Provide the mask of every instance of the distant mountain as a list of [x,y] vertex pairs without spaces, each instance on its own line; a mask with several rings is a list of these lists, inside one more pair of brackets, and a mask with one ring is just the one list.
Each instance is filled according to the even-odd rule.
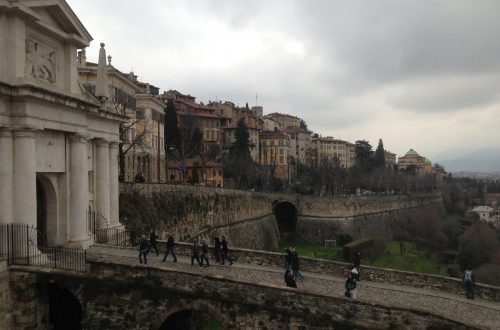
[[451,172],[483,172],[487,173],[492,172],[500,172],[500,149],[484,149],[482,150],[474,151],[470,153],[462,155],[452,159],[437,161],[437,162],[445,167],[446,171]]

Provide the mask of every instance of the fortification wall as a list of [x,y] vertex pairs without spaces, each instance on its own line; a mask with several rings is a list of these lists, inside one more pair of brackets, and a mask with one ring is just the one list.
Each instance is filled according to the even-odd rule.
[[321,198],[312,201],[307,197],[301,200],[297,226],[297,232],[307,241],[321,244],[327,239],[335,239],[338,233],[348,233],[355,239],[366,237],[378,237],[391,238],[396,230],[409,221],[435,216],[440,217],[444,212],[442,196],[438,193],[430,194],[394,195],[364,196],[327,199]]
[[173,234],[179,240],[189,240],[193,237],[210,238],[216,235],[225,235],[236,245],[241,247],[273,250],[278,246],[279,234],[272,208],[272,201],[276,196],[267,194],[237,190],[219,189],[196,186],[151,184],[122,184],[120,194],[120,216],[122,223],[135,225],[135,227],[155,227],[162,238],[168,234]]
[[187,241],[194,237],[208,238],[218,235],[224,235],[232,241],[234,246],[263,250],[275,250],[280,239],[273,208],[276,203],[286,201],[294,205],[297,210],[297,231],[305,240],[322,244],[325,239],[335,239],[338,233],[349,233],[355,238],[371,236],[391,237],[395,228],[403,226],[405,221],[444,213],[442,198],[439,193],[334,197],[321,197],[267,193],[183,185],[147,184],[122,184],[120,188],[120,215],[122,223],[135,228],[155,227],[162,238],[168,233],[174,234],[178,240]]

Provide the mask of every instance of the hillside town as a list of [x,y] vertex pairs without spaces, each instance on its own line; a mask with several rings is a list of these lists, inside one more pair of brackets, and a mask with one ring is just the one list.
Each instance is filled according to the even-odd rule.
[[[229,101],[209,101],[205,103],[197,101],[196,97],[171,89],[160,94],[160,88],[150,83],[141,81],[134,72],[125,73],[112,65],[112,56],[100,55],[98,63],[87,61],[86,50],[82,49],[78,54],[78,74],[88,96],[107,100],[111,109],[127,117],[128,121],[120,127],[120,182],[171,183],[187,183],[218,187],[228,186],[221,159],[223,155],[227,155],[236,142],[238,122],[242,121],[248,134],[251,161],[271,171],[272,175],[287,184],[296,182],[300,166],[319,167],[322,161],[336,161],[341,168],[350,168],[356,164],[356,143],[331,136],[325,136],[310,129],[304,119],[289,114],[276,112],[265,114],[262,105],[241,106]],[[396,154],[384,149],[385,166],[415,173],[426,174],[442,177],[447,174],[444,169],[411,149],[403,156],[396,159]],[[169,103],[173,107],[178,127],[188,131],[181,139],[184,144],[192,144],[194,135],[198,130],[202,147],[198,151],[168,143],[169,126],[166,113]],[[96,87],[99,83],[106,87],[99,93]],[[105,53],[104,44],[101,44],[101,53]]]

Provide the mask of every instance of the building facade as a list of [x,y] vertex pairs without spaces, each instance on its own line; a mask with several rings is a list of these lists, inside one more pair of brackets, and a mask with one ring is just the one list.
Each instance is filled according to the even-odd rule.
[[37,228],[40,235],[50,244],[85,248],[92,244],[86,219],[89,208],[99,211],[107,220],[110,227],[120,227],[118,211],[118,159],[119,127],[125,118],[106,105],[105,99],[98,99],[86,93],[79,80],[77,72],[77,50],[87,48],[92,38],[70,7],[62,0],[34,1],[21,0],[17,1],[0,1],[0,47],[2,53],[0,63],[0,223],[23,223]]
[[429,174],[432,170],[432,164],[426,157],[420,156],[417,152],[411,149],[403,156],[398,158],[398,169],[407,171],[408,170],[413,170],[417,173],[424,174]]
[[265,166],[270,169],[271,173],[285,181],[290,181],[290,164],[289,160],[290,140],[289,136],[280,132],[262,132],[260,135],[260,164]]
[[[106,66],[107,75],[105,92],[109,99],[111,105],[115,111],[124,115],[129,119],[120,126],[120,143],[119,147],[120,163],[120,176],[122,181],[127,182],[137,181],[158,183],[166,181],[166,176],[164,138],[164,104],[159,97],[159,88],[149,84],[138,81],[137,76],[132,72],[127,74],[120,71],[111,64],[111,56],[107,57],[108,62]],[[92,95],[96,95],[98,64],[87,61],[85,52],[81,51],[78,55],[78,74],[83,85]]]
[[291,115],[278,113],[277,112],[275,113],[271,113],[263,117],[270,119],[271,119],[279,123],[281,127],[281,129],[285,129],[288,127],[293,127],[300,128],[300,118]]
[[355,163],[355,145],[349,142],[331,137],[320,137],[312,139],[312,162],[314,166],[319,166],[322,160],[329,160],[338,159],[340,166],[346,168],[352,167]]

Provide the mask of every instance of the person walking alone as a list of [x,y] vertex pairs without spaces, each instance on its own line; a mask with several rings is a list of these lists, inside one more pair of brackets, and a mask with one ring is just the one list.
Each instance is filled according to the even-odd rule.
[[222,256],[221,261],[222,259],[221,265],[224,265],[224,260],[226,259],[229,261],[230,265],[230,267],[233,263],[233,261],[229,253],[228,243],[225,237],[226,236],[222,236],[221,244],[222,246]]
[[175,250],[175,244],[174,237],[171,235],[169,235],[167,239],[166,246],[166,251],[162,261],[165,262],[167,257],[169,253],[171,253],[174,259],[174,262],[178,262],[177,261]]
[[345,286],[345,290],[346,290],[344,295],[349,298],[356,299],[357,293],[356,287],[356,283],[355,274],[354,274],[351,272],[349,272],[346,279]]
[[353,263],[354,267],[357,271],[357,276],[356,281],[360,281],[360,271],[361,259],[361,255],[360,251],[358,251],[354,254],[353,259]]
[[202,266],[201,262],[199,258],[200,254],[200,246],[197,239],[195,239],[193,244],[191,260],[191,266],[195,265],[194,264],[194,261],[195,259],[200,267]]
[[144,260],[144,264],[147,264],[147,256],[149,249],[149,243],[145,235],[142,235],[141,239],[139,241],[139,260],[141,264],[143,263],[142,258],[143,256]]
[[474,284],[475,280],[473,272],[471,268],[472,267],[467,267],[467,268],[464,275],[464,282],[466,291],[466,295],[467,299],[474,299]]
[[148,250],[148,254],[152,247],[155,251],[157,256],[159,255],[159,251],[157,247],[157,240],[158,236],[156,234],[154,229],[153,229],[150,234],[149,245]]
[[302,280],[304,280],[304,278],[302,274],[301,274],[299,270],[300,268],[300,263],[298,255],[294,248],[292,248],[291,263],[291,267],[293,271],[293,274],[294,278],[299,278]]
[[289,287],[297,288],[297,285],[293,275],[292,270],[288,269],[287,269],[284,276],[286,286]]
[[221,263],[221,242],[219,238],[220,237],[215,237],[214,240],[214,256],[216,260],[217,263]]

